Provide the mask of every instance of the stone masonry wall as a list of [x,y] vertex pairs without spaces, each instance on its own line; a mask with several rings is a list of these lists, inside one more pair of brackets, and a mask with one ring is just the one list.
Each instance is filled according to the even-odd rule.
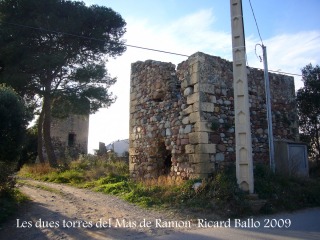
[[71,157],[76,157],[80,154],[87,154],[88,141],[89,121],[89,115],[71,115],[68,117],[63,119],[53,118],[51,124],[51,135],[52,141],[54,145],[55,151],[58,157],[63,157],[66,152],[66,150]]
[[[131,75],[130,114],[129,161],[130,173],[133,178],[153,178],[162,175],[169,175],[173,178],[180,178],[184,179],[206,177],[221,165],[235,161],[234,115],[232,63],[223,59],[202,53],[196,53],[178,65],[177,70],[173,64],[154,61],[137,62],[132,64]],[[295,103],[295,94],[293,78],[283,75],[270,74],[270,82],[272,102],[273,125],[274,137],[278,139],[297,140],[298,130]],[[248,72],[250,109],[252,129],[253,155],[254,162],[268,162],[268,143],[266,113],[263,71],[250,68]]]

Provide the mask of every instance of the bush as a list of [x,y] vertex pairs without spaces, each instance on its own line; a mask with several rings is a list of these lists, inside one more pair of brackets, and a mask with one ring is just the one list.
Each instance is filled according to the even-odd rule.
[[26,127],[31,116],[28,113],[24,102],[13,89],[2,84],[0,84],[0,137],[0,161],[3,162],[16,163],[19,159],[22,148],[23,143],[26,132]]
[[19,158],[22,148],[24,138],[26,131],[26,126],[28,122],[29,116],[26,108],[24,102],[13,89],[2,84],[0,84],[0,137],[0,196],[6,193],[11,191],[15,184],[14,179],[11,177],[16,169]]
[[307,207],[311,207],[320,206],[320,182],[314,179],[301,178],[297,177],[290,177],[272,173],[267,166],[261,165],[257,165],[254,172],[255,176],[255,190],[261,199],[266,199],[267,203],[264,209],[263,208],[264,213],[271,213],[284,210],[294,210]]
[[16,165],[13,163],[8,163],[0,162],[0,198],[4,192],[5,193],[11,189],[13,189],[15,185],[15,178],[11,175],[14,173],[15,167]]
[[190,199],[185,199],[185,203],[189,205],[192,204],[203,209],[209,209],[223,216],[240,216],[246,213],[251,213],[248,202],[246,198],[246,194],[238,187],[236,179],[235,170],[235,166],[227,166],[222,169],[218,170],[213,176],[207,179],[203,179],[201,182],[201,185],[197,191],[189,191],[189,196],[191,195]]

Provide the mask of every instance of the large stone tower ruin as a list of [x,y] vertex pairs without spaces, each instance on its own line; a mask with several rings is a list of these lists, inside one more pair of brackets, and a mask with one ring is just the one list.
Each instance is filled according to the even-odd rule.
[[[129,159],[130,173],[133,178],[151,178],[163,175],[185,179],[206,177],[218,167],[235,161],[234,111],[232,63],[223,59],[198,52],[177,66],[177,70],[173,64],[149,60],[144,62],[132,63],[131,70],[130,113]],[[298,131],[295,98],[294,78],[284,75],[270,74],[270,83],[272,98],[273,129],[275,139],[298,140]],[[263,71],[248,67],[249,94],[253,151],[254,162],[268,162],[268,141]]]

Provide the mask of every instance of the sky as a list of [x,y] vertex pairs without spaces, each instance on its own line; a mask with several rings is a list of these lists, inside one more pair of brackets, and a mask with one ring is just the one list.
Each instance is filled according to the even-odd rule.
[[[127,23],[127,31],[123,38],[126,44],[190,55],[199,51],[232,61],[231,37],[230,0],[225,0],[85,0],[86,5],[99,5],[109,7],[120,14]],[[267,48],[268,64],[269,70],[281,71],[289,73],[300,74],[303,67],[310,63],[314,65],[320,64],[320,17],[319,13],[320,5],[320,0],[266,0],[251,0],[251,2],[258,25],[261,37],[260,39],[251,9],[249,0],[242,0],[243,8],[247,57],[249,66],[263,68],[263,64],[256,55],[262,55],[261,47],[257,46],[255,51],[256,44],[261,44],[261,39]],[[117,98],[116,102],[108,108],[101,109],[96,113],[90,116],[88,149],[89,153],[93,153],[93,149],[98,149],[99,142],[109,143],[129,137],[129,108],[130,86],[130,71],[131,63],[138,61],[144,61],[149,59],[177,64],[187,59],[187,57],[173,55],[149,51],[128,47],[123,55],[114,59],[110,58],[106,64],[110,75],[117,78],[117,83],[110,89]],[[295,84],[296,90],[304,86],[300,76],[295,76]]]

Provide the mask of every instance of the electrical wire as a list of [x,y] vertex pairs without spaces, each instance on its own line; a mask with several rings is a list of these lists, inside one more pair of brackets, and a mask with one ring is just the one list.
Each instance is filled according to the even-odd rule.
[[128,47],[138,48],[140,49],[153,51],[158,52],[165,53],[173,55],[183,56],[185,57],[189,57],[189,55],[188,55],[177,53],[167,51],[155,49],[149,48],[138,46],[131,45],[127,44],[123,44]]
[[[302,76],[301,74],[297,74],[285,72],[280,71],[268,70],[270,72],[281,74],[290,75],[303,77]],[[259,69],[258,67],[257,69]]]
[[260,40],[262,44],[263,45],[264,45],[262,39],[259,28],[255,15],[252,5],[251,0],[249,0],[250,5],[251,9],[255,22],[257,29],[260,39]]
[[[83,36],[75,34],[60,31],[56,31],[43,28],[35,27],[19,24],[6,22],[0,21],[0,22],[18,27],[22,27],[31,29],[36,30],[50,32],[56,34],[61,34],[69,36],[76,37],[89,40],[93,40],[103,42],[105,42],[105,40],[96,38]],[[124,46],[141,49],[158,52],[164,53],[181,56],[188,57],[190,56],[188,55],[182,54],[173,52],[156,49],[143,47],[134,45],[125,44],[123,43]]]
[[[255,22],[259,36],[262,46],[263,44],[264,46],[263,42],[260,32],[259,28],[255,15],[252,5],[251,0],[249,0],[250,5],[252,12]],[[269,72],[271,72],[275,73],[291,75],[296,76],[302,76],[301,74],[297,74],[284,72],[280,71],[269,70]],[[255,47],[255,53],[258,58],[259,58],[260,62],[262,62],[262,60],[261,56],[258,56],[256,50],[256,46],[261,44],[256,44]],[[264,69],[256,68],[262,70]],[[317,38],[320,36],[316,37]],[[312,40],[314,40],[313,38]]]
[[[104,42],[106,40],[96,38],[83,36],[75,34],[64,32],[51,30],[43,28],[38,27],[34,27],[26,25],[19,24],[0,21],[0,23],[3,23],[19,27],[27,28],[40,31],[44,31],[53,33],[57,34],[61,34],[84,39],[98,41],[102,41]],[[190,55],[183,54],[167,51],[156,49],[143,47],[134,45],[124,44],[125,46],[129,47],[136,48],[144,50],[151,51],[159,52],[167,54],[176,55],[180,56],[189,57]],[[291,75],[296,76],[301,76],[303,75],[291,73],[278,71],[270,70],[269,71],[269,72],[273,72],[275,73]],[[236,48],[243,48],[246,46],[240,46]],[[246,58],[246,59],[248,67],[249,67],[247,59],[247,55]],[[256,69],[260,69],[261,70],[262,69],[258,68]]]

